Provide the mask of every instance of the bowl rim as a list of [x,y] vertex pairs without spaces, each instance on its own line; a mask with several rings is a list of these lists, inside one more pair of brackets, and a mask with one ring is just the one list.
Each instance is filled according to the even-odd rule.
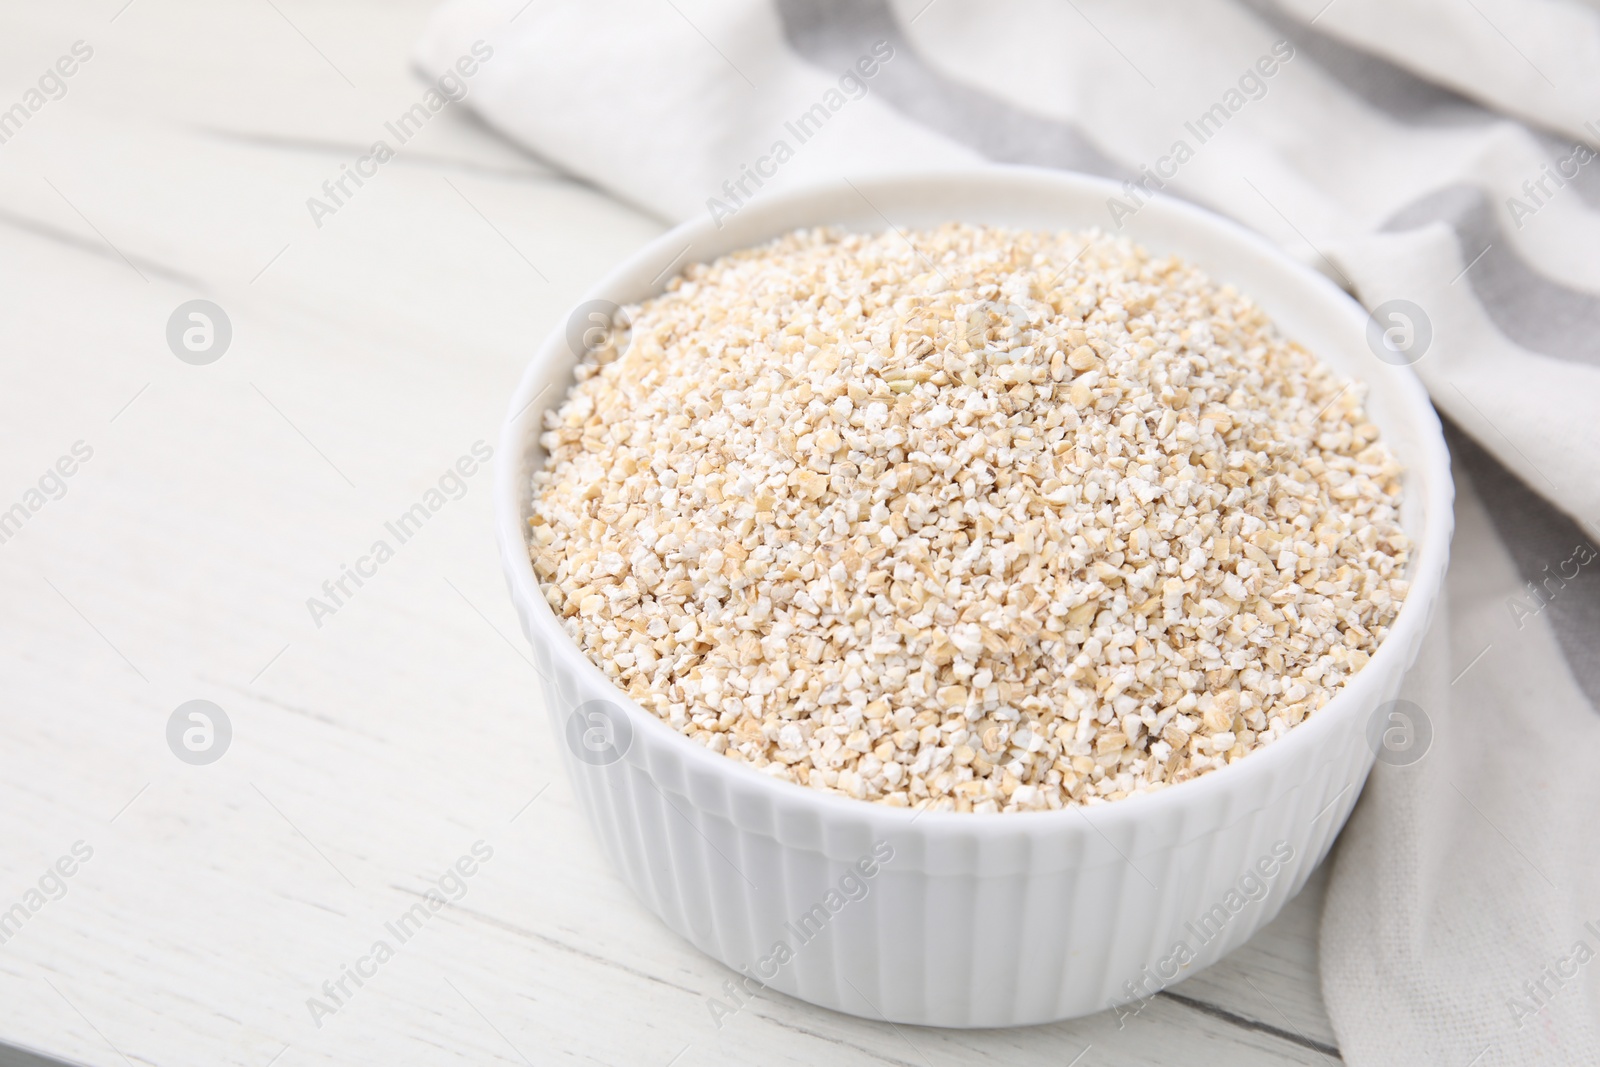
[[[885,833],[908,830],[914,821],[926,833],[980,829],[985,837],[1034,837],[1066,831],[1124,829],[1213,804],[1232,810],[1231,822],[1246,815],[1227,802],[1258,779],[1257,791],[1298,760],[1314,759],[1314,748],[1358,711],[1372,687],[1409,669],[1395,660],[1414,654],[1442,587],[1453,526],[1453,487],[1449,454],[1438,417],[1418,376],[1408,367],[1385,367],[1386,388],[1400,409],[1395,418],[1415,421],[1421,462],[1409,466],[1406,490],[1421,505],[1421,527],[1408,568],[1409,593],[1387,636],[1369,660],[1323,707],[1276,741],[1234,763],[1178,784],[1109,801],[1037,811],[981,813],[902,808],[831,793],[773,776],[712,750],[677,731],[619,689],[570,637],[547,602],[529,556],[523,503],[531,497],[531,482],[522,478],[522,457],[546,410],[562,402],[565,391],[540,404],[534,392],[554,361],[567,357],[564,316],[543,339],[518,382],[499,436],[494,478],[496,536],[511,593],[531,634],[625,714],[634,734],[622,761],[643,766],[640,741],[663,746],[688,769],[714,776],[732,791],[765,790],[774,803],[836,823],[842,819]],[[873,190],[890,199],[901,189],[976,182],[990,186],[980,195],[991,196],[1007,187],[1111,197],[1124,193],[1116,182],[1076,172],[1029,166],[986,164],[975,166],[887,170],[847,181],[865,199]],[[1370,315],[1327,277],[1239,223],[1183,200],[1157,193],[1143,205],[1139,215],[1173,220],[1272,261],[1305,290],[1307,299],[1322,299],[1364,331]],[[644,265],[674,261],[689,247],[711,242],[716,229],[708,219],[696,218],[678,224],[623,258],[568,309],[638,287],[633,279]],[[809,201],[836,196],[844,179],[837,176],[769,193],[740,209],[747,226]],[[664,272],[645,288],[658,295],[673,275]],[[787,225],[749,243],[755,244],[793,229]],[[1350,375],[1371,384],[1376,376]],[[1144,245],[1136,231],[1125,236]],[[1276,798],[1262,793],[1263,806]]]

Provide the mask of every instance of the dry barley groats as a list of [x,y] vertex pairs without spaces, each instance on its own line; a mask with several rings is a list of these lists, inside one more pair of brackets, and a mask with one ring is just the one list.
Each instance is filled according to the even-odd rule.
[[1280,335],[1253,302],[1183,263],[1108,237],[948,225],[905,237],[808,230],[688,270],[661,296],[631,309],[632,335],[579,368],[577,385],[545,422],[546,467],[534,476],[531,555],[549,602],[579,645],[624,691],[688,737],[776,777],[891,805],[1006,813],[1115,799],[1202,775],[1272,742],[1321,706],[1374,652],[1404,599],[1408,541],[1397,522],[1401,470],[1362,411],[1362,390]]

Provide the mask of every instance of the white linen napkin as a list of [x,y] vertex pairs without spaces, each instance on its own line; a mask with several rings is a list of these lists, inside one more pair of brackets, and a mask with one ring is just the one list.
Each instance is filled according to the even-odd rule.
[[773,189],[823,177],[988,159],[1081,170],[1132,182],[1106,212],[1109,231],[1153,189],[1200,202],[1258,229],[1347,288],[1388,328],[1450,422],[1461,488],[1448,598],[1407,691],[1432,727],[1432,748],[1416,763],[1380,762],[1339,847],[1321,936],[1325,994],[1344,1057],[1351,1064],[1593,1063],[1600,1016],[1600,853],[1584,830],[1596,789],[1587,770],[1600,754],[1600,555],[1593,546],[1600,504],[1600,218],[1600,10],[1573,0],[1153,0],[1136,8],[1103,0],[1012,0],[979,6],[947,0],[594,0],[450,0],[435,15],[415,58],[430,76],[449,68],[480,39],[492,46],[466,102],[490,124],[544,159],[668,220],[726,211]]

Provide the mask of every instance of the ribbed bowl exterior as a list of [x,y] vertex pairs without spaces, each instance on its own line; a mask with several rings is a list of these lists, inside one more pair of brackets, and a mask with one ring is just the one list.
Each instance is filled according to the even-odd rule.
[[[575,361],[562,334],[548,341],[521,384],[502,441],[497,482],[501,552],[514,603],[542,674],[546,708],[575,793],[608,857],[646,906],[701,951],[769,987],[834,1010],[915,1025],[987,1027],[1033,1024],[1088,1014],[1152,994],[1223,957],[1272,919],[1327,854],[1375,759],[1367,728],[1415,658],[1442,579],[1451,523],[1448,456],[1426,395],[1407,370],[1352,364],[1350,333],[1361,336],[1365,315],[1331,285],[1233,226],[1185,205],[1157,201],[1146,207],[1136,238],[1160,252],[1164,243],[1249,293],[1274,286],[1263,270],[1284,274],[1263,305],[1288,332],[1372,386],[1369,409],[1408,469],[1405,522],[1415,541],[1411,595],[1382,648],[1335,700],[1276,743],[1225,769],[1172,788],[1090,808],[1007,815],[919,813],[827,795],[767,776],[687,740],[631,701],[579,652],[539,593],[525,548],[530,472],[541,457],[536,441],[539,413],[559,403]],[[874,208],[916,224],[948,218],[1075,228],[1116,189],[1100,180],[1016,168],[857,182]],[[824,187],[747,208],[735,233],[717,234],[705,223],[686,224],[651,245],[590,294],[624,304],[654,291],[644,280],[688,243],[707,258],[802,225],[833,221],[879,229],[844,207],[838,190]],[[578,741],[597,708],[622,728],[599,756]],[[1300,315],[1295,300],[1321,308]]]

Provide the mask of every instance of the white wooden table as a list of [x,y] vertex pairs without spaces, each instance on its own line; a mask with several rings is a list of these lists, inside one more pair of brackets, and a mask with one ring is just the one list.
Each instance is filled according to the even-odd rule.
[[[1230,959],[1163,995],[1121,1025],[1113,1014],[1020,1031],[960,1032],[887,1027],[768,994],[717,1029],[706,1006],[730,973],[681,942],[635,902],[597,852],[562,776],[495,560],[485,471],[317,627],[305,606],[478,440],[492,441],[509,392],[533,346],[588,282],[663,226],[509,148],[457,109],[441,113],[318,229],[305,204],[421,93],[407,62],[427,5],[297,0],[6,0],[0,42],[0,108],[9,106],[80,39],[94,55],[0,147],[0,512],[20,503],[26,513],[0,546],[4,697],[0,771],[0,909],[24,906],[0,953],[0,1065],[30,1062],[16,1047],[83,1064],[231,1065],[388,1063],[825,1064],[1313,1064],[1338,1058],[1315,978],[1321,875],[1272,925]],[[307,1004],[478,840],[494,849],[465,890],[316,1026]],[[230,348],[209,366],[178,360],[165,340],[168,316],[195,297],[217,302],[233,325]],[[167,747],[168,716],[194,698],[225,709],[233,739],[220,761],[190,766]],[[78,841],[91,851],[54,899],[28,893]],[[78,441],[93,455],[44,493],[28,493]]]

